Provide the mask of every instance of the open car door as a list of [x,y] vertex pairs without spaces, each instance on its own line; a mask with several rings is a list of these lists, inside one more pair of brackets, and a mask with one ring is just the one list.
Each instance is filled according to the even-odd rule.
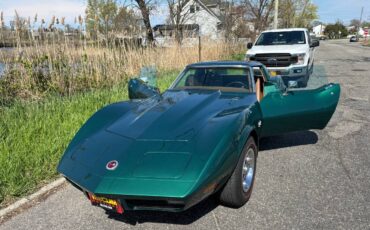
[[280,90],[275,90],[266,94],[260,102],[260,104],[263,116],[261,135],[262,137],[282,134],[288,132],[315,129],[321,129],[325,128],[333,114],[337,106],[340,94],[340,88],[339,84],[328,84],[319,88],[284,92]]

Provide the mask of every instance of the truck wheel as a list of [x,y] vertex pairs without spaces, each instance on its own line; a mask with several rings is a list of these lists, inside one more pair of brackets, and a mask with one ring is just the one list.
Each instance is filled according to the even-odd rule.
[[242,153],[235,169],[225,186],[221,192],[220,196],[220,200],[223,205],[235,208],[238,208],[244,205],[249,199],[251,195],[253,188],[255,177],[257,161],[258,150],[255,142],[253,137],[249,137],[242,151]]
[[314,62],[313,62],[310,68],[310,75],[312,75],[314,70]]
[[301,82],[301,87],[307,87],[310,76],[310,71],[311,71],[308,65],[306,68],[306,76],[304,78],[303,82]]

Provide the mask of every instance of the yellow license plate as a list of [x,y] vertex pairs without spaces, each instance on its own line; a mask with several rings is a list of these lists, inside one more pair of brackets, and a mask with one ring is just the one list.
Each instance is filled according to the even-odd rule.
[[270,76],[274,77],[278,74],[277,73],[276,71],[270,71]]
[[122,214],[124,211],[123,206],[116,200],[104,197],[100,197],[90,193],[88,193],[89,198],[91,202],[93,205],[97,205],[104,208],[112,210],[114,210],[119,213]]
[[103,197],[99,197],[94,195],[95,194],[90,194],[90,199],[93,203],[104,204],[114,207],[118,206],[117,205],[117,201],[115,200]]

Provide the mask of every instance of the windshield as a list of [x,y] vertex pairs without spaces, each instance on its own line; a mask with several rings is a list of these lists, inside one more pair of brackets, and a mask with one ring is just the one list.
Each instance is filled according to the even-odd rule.
[[305,35],[304,31],[286,31],[282,32],[266,32],[261,34],[257,41],[255,45],[287,45],[300,44],[304,44],[306,43],[305,39]]
[[227,91],[233,91],[252,92],[252,85],[250,82],[250,73],[249,68],[243,67],[245,68],[217,67],[201,67],[191,68],[191,67],[184,70],[184,71],[178,78],[175,82],[173,89],[187,89],[196,88],[217,89]]

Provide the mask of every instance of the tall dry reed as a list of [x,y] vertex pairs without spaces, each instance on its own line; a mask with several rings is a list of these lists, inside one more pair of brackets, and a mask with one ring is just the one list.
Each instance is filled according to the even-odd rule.
[[[179,70],[183,68],[188,64],[198,61],[198,46],[189,47],[177,46],[167,48],[151,47],[141,48],[130,46],[120,45],[108,47],[97,45],[86,45],[59,39],[53,39],[51,44],[46,43],[42,44],[35,42],[32,46],[15,48],[11,50],[1,52],[0,57],[0,62],[5,62],[7,67],[6,73],[0,80],[0,95],[4,105],[15,98],[26,99],[39,99],[51,93],[63,95],[69,95],[75,92],[94,88],[98,88],[112,85],[126,80],[130,77],[137,75],[143,66],[155,66],[159,72],[175,70]],[[222,42],[204,41],[202,44],[202,61],[227,59],[232,54],[239,51],[236,46]]]

